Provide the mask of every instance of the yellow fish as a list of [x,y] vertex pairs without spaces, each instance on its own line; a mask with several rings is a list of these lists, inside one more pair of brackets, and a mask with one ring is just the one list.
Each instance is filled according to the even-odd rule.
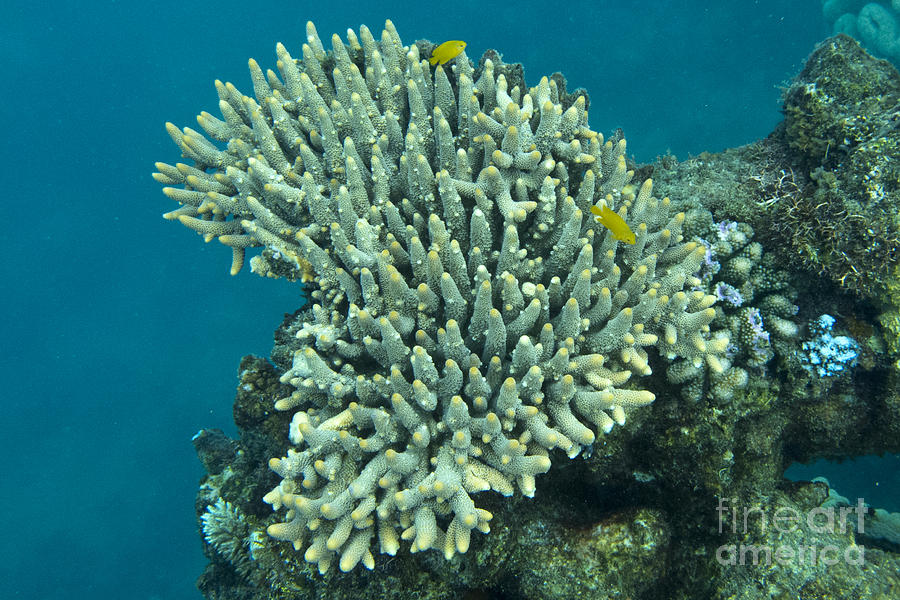
[[596,216],[596,220],[610,231],[615,239],[630,245],[636,244],[636,236],[621,216],[612,210],[604,203],[602,207],[595,206],[591,206],[590,210]]
[[447,41],[439,45],[433,49],[432,54],[429,60],[431,65],[440,64],[442,65],[459,55],[465,48],[467,44],[463,41],[455,40],[453,41]]

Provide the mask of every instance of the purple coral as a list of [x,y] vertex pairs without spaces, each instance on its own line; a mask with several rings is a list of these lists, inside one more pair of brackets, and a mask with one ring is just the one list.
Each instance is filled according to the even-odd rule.
[[735,307],[740,307],[743,302],[743,297],[737,289],[727,283],[721,282],[715,286],[714,293],[718,300],[728,303]]
[[705,285],[696,287],[693,289],[703,289],[721,269],[721,263],[715,259],[711,244],[703,238],[696,238],[696,241],[705,247],[705,253],[703,262],[695,275]]
[[719,239],[722,240],[727,240],[731,232],[736,232],[737,222],[726,220],[716,223],[716,227]]
[[771,358],[770,337],[770,333],[764,330],[762,317],[758,308],[750,307],[745,313],[748,324],[750,328],[749,345],[752,353],[766,357],[764,362]]

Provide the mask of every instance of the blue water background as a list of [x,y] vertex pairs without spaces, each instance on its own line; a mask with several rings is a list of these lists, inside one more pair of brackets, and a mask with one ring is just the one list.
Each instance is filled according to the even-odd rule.
[[[192,127],[200,110],[218,113],[213,80],[230,81],[249,94],[248,56],[273,69],[277,40],[299,57],[307,19],[314,20],[323,39],[365,22],[376,33],[390,16],[405,41],[465,39],[475,60],[488,47],[498,48],[508,62],[523,62],[529,83],[557,70],[591,93],[591,125],[606,134],[622,126],[632,154],[643,162],[670,151],[680,157],[748,143],[767,135],[779,120],[779,87],[799,70],[815,42],[827,36],[818,0],[738,2],[510,2],[504,7],[466,0],[446,3],[156,2],[7,4],[0,25],[3,223],[0,269],[4,356],[0,364],[3,416],[0,426],[3,476],[0,480],[0,597],[49,600],[78,597],[160,599],[200,598],[193,585],[204,564],[192,504],[201,469],[189,440],[202,427],[218,427],[232,433],[231,410],[239,359],[245,353],[268,354],[273,328],[300,303],[298,286],[258,278],[247,269],[237,277],[229,277],[230,251],[217,243],[206,245],[186,228],[159,218],[174,207],[150,176],[154,161],[177,162],[180,154],[164,132],[164,121]],[[858,471],[858,488],[845,487],[843,494],[875,497],[872,481],[887,471]]]

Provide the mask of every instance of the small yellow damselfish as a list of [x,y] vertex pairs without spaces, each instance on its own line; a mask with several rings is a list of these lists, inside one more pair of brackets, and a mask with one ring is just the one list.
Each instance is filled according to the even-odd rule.
[[440,64],[442,65],[459,55],[466,47],[466,42],[457,40],[444,42],[433,49],[432,54],[429,60],[431,65]]
[[596,216],[596,220],[610,231],[615,239],[630,245],[636,244],[636,236],[621,216],[612,210],[604,203],[601,207],[595,206],[591,206],[591,212]]

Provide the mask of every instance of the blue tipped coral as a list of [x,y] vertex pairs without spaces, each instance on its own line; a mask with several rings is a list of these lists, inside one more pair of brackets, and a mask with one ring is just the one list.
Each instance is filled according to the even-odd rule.
[[801,361],[805,369],[812,373],[816,373],[821,377],[832,377],[842,375],[856,364],[859,353],[859,345],[853,338],[846,336],[833,336],[832,331],[835,321],[834,317],[827,314],[823,314],[814,322],[810,324],[809,328],[814,337],[802,343],[802,350]]

